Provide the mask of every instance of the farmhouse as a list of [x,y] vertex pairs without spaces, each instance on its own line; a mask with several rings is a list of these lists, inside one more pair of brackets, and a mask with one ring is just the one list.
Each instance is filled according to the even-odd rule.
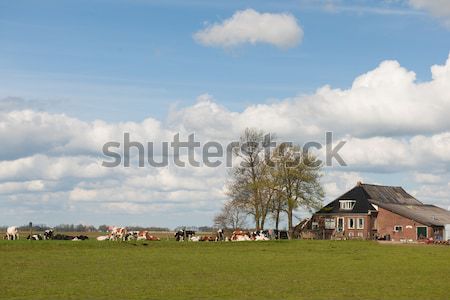
[[424,204],[409,194],[401,187],[375,185],[358,182],[356,186],[327,205],[314,214],[311,219],[310,228],[319,239],[350,239],[354,238],[365,239],[385,239],[397,241],[415,241],[428,238],[432,238],[436,240],[446,240],[450,238],[450,212],[437,206]]

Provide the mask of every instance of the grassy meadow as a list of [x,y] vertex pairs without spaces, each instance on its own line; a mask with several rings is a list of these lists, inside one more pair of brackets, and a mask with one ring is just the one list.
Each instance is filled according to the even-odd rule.
[[450,299],[450,247],[417,245],[381,245],[375,242],[361,241],[287,241],[219,243],[178,243],[173,241],[147,242],[100,242],[93,240],[80,242],[66,241],[1,241],[0,242],[0,299],[308,299]]

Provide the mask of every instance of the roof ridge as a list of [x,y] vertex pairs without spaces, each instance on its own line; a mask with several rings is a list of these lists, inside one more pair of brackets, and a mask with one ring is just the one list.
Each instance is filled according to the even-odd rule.
[[385,185],[375,184],[361,183],[361,186],[368,185],[372,186],[385,187],[400,188],[404,189],[403,188],[402,186],[397,186]]

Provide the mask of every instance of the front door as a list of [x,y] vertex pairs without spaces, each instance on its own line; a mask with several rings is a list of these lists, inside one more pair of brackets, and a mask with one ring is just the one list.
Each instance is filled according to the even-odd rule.
[[422,239],[426,239],[427,237],[427,227],[417,227],[417,238],[418,240]]
[[340,217],[338,217],[337,220],[337,229],[336,227],[337,232],[343,232],[344,228],[344,218]]

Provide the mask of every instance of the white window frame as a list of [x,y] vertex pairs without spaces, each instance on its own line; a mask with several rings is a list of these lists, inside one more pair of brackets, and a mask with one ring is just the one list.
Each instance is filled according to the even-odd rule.
[[[403,226],[401,225],[395,225],[394,228],[394,232],[403,232]],[[400,230],[397,229],[399,226]]]
[[354,208],[356,201],[354,200],[339,200],[340,205],[340,209],[343,210],[352,210]]
[[[355,229],[355,224],[356,226],[355,218],[349,218],[347,219],[348,221],[348,229]],[[350,223],[351,219],[353,222],[353,226],[351,227],[350,225],[351,221]]]
[[333,231],[336,227],[336,220],[333,218],[326,218],[324,222],[325,229],[333,229]]
[[[365,226],[364,222],[365,224],[365,219],[363,218],[357,218],[357,222],[356,225],[357,229],[364,229],[364,224]],[[360,227],[360,222],[362,219],[362,224]]]

